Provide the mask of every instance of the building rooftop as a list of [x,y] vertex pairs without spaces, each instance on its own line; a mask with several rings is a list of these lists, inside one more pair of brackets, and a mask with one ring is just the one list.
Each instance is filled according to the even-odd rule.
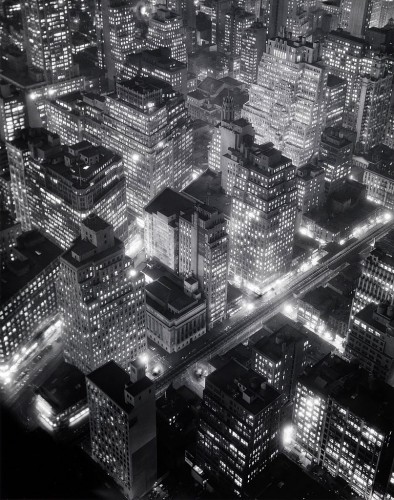
[[279,393],[266,383],[266,379],[262,376],[254,371],[246,368],[232,358],[227,364],[210,374],[206,379],[206,391],[211,385],[216,387],[243,407],[249,413],[256,415],[258,414],[280,397]]
[[324,168],[310,163],[306,163],[308,164],[302,166],[297,169],[297,176],[302,179],[308,181],[315,177],[319,175],[324,175],[325,172]]
[[130,382],[130,378],[126,371],[124,370],[112,360],[90,373],[87,378],[122,409],[126,412],[131,411],[132,405],[125,402],[125,393],[124,395],[125,388]]
[[180,193],[171,188],[166,188],[156,195],[150,203],[145,208],[146,213],[155,213],[159,212],[166,216],[170,216],[176,214],[192,209],[195,205],[195,201],[184,193]]
[[332,74],[328,74],[327,81],[327,87],[335,87],[339,85],[347,85],[347,81],[344,79],[338,76]]
[[182,283],[177,277],[161,276],[160,278],[145,286],[146,294],[146,303],[153,308],[169,319],[173,319],[182,315],[193,307],[197,305],[203,301],[185,294]]
[[221,185],[221,173],[216,173],[208,168],[207,170],[185,188],[183,192],[197,200],[209,206],[213,206],[214,207],[228,217],[230,217],[231,207],[231,197],[226,195]]
[[86,399],[86,383],[84,374],[76,367],[67,363],[62,359],[57,368],[39,387],[36,392],[47,401],[56,413],[61,413],[77,403]]
[[99,231],[107,229],[111,227],[113,227],[96,214],[92,213],[82,221],[85,226],[93,231]]
[[282,359],[285,353],[284,349],[295,343],[301,342],[303,343],[307,341],[307,336],[291,325],[288,324],[283,326],[276,332],[262,338],[254,344],[254,349],[270,358],[272,361],[278,361]]
[[17,244],[14,250],[16,256],[16,260],[9,262],[6,268],[1,274],[1,282],[0,291],[1,303],[5,302],[22,289],[40,273],[63,253],[62,249],[53,243],[37,230],[33,230],[24,233],[17,238]]

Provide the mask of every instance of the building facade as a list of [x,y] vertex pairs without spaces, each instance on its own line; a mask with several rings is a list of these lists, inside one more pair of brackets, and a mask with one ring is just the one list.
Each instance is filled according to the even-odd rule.
[[222,172],[222,185],[226,193],[232,197],[230,232],[230,274],[234,280],[246,286],[261,287],[266,280],[286,271],[291,264],[297,205],[297,195],[295,169],[290,159],[285,157],[270,142],[263,145],[255,145],[236,151],[231,149],[225,156],[225,166]]
[[263,54],[259,67],[257,83],[250,88],[249,101],[243,108],[243,115],[254,127],[258,142],[270,141],[288,157],[292,160],[295,166],[300,166],[309,161],[311,156],[318,151],[321,132],[325,122],[325,96],[327,88],[327,76],[325,68],[319,63],[319,47],[317,43],[311,44],[303,39],[299,41],[284,37],[276,37],[267,42],[267,52]]
[[179,351],[192,342],[206,333],[206,302],[199,289],[198,282],[194,277],[186,278],[183,282],[176,277],[163,276],[146,286],[146,323],[147,335],[151,340],[170,353]]
[[42,234],[37,231],[24,232],[18,237],[16,246],[13,250],[14,260],[7,265],[1,272],[2,277],[0,319],[1,334],[0,347],[0,362],[3,381],[13,374],[9,370],[21,355],[21,351],[34,337],[39,327],[46,321],[56,314],[58,306],[56,291],[56,284],[59,272],[59,258],[62,252],[61,248],[50,241]]
[[268,465],[279,453],[279,415],[281,404],[280,394],[266,383],[266,379],[252,370],[246,368],[235,360],[231,360],[224,366],[215,371],[206,378],[198,430],[196,460],[198,465],[218,487],[221,492],[230,491],[242,497],[248,486]]
[[125,497],[129,500],[141,497],[152,488],[157,476],[156,416],[154,384],[145,375],[144,370],[139,367],[135,370],[131,369],[131,377],[119,366],[113,361],[108,361],[105,365],[95,370],[86,377],[88,403],[90,416],[90,435],[92,454],[93,459],[119,484]]
[[132,269],[130,259],[126,257],[123,243],[115,237],[113,228],[97,215],[92,214],[81,223],[81,235],[61,259],[58,287],[58,300],[64,323],[64,353],[66,361],[74,365],[84,373],[89,373],[110,360],[116,360],[125,370],[129,370],[129,362],[146,350],[144,276]]
[[123,163],[120,156],[101,146],[94,146],[86,140],[74,145],[60,148],[58,136],[53,143],[53,135],[48,134],[49,141],[30,145],[30,155],[27,173],[27,189],[31,226],[39,228],[66,251],[79,233],[80,224],[90,213],[95,212],[114,227],[115,235],[123,241],[127,238],[126,192]]

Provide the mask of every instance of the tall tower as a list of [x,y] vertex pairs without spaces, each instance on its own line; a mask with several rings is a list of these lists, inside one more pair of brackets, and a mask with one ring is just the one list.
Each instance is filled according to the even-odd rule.
[[134,12],[135,9],[132,2],[127,0],[99,0],[96,5],[96,30],[98,49],[99,63],[101,68],[106,69],[108,78],[112,82],[122,71],[126,59],[126,55],[137,52],[142,49],[142,41],[137,36],[136,22]]
[[181,18],[174,12],[161,5],[150,19],[147,37],[147,45],[148,49],[155,49],[161,47],[169,47],[171,51],[171,57],[186,64],[187,63],[186,32]]
[[306,42],[304,38],[296,40],[285,37],[277,37],[268,41],[267,52],[263,54],[258,71],[257,84],[251,86],[250,90],[249,101],[243,108],[243,116],[250,121],[255,129],[258,142],[270,141],[287,156],[292,160],[294,165],[300,166],[308,162],[313,154],[318,151],[321,132],[325,122],[325,97],[327,81],[327,75],[324,67],[319,64],[319,44]]
[[143,209],[158,192],[165,187],[183,188],[192,170],[192,130],[185,103],[184,97],[174,91],[169,84],[151,77],[147,78],[138,77],[132,80],[117,82],[116,93],[107,96],[102,133],[104,145],[122,155],[125,167],[127,196],[127,204],[131,218],[142,223]]
[[156,410],[154,384],[145,376],[145,370],[135,363],[131,363],[131,377],[119,366],[113,361],[109,361],[103,366],[90,373],[86,378],[88,403],[90,418],[90,434],[92,454],[93,459],[120,485],[127,500],[143,497],[145,493],[151,489],[157,478]]
[[230,273],[235,281],[247,286],[260,288],[267,279],[287,270],[291,264],[297,207],[297,193],[295,169],[290,159],[283,156],[280,151],[274,148],[272,142],[260,145],[243,146],[239,151],[231,150],[224,156],[222,175],[222,185],[228,195],[232,196],[230,232]]
[[22,11],[25,34],[25,44],[29,68],[33,74],[37,75],[39,79],[43,77],[48,84],[60,82],[71,78],[74,74],[70,25],[69,16],[69,2],[64,0],[22,0]]
[[221,123],[216,126],[213,132],[208,157],[208,164],[210,169],[216,172],[220,172],[224,154],[227,153],[229,148],[239,149],[241,144],[245,141],[252,144],[254,137],[254,130],[250,123],[243,118],[235,120],[234,102],[232,96],[228,96],[223,99],[221,118]]
[[92,214],[84,220],[81,226],[81,235],[61,258],[58,286],[58,297],[60,308],[64,321],[64,341],[66,361],[76,366],[84,373],[89,373],[112,359],[120,364],[125,370],[129,370],[129,362],[146,350],[144,278],[131,267],[131,260],[125,256],[124,244],[114,237],[113,228],[96,215]]

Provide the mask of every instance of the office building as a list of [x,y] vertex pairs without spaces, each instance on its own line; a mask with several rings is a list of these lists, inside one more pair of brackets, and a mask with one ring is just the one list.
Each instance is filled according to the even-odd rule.
[[30,148],[37,144],[45,145],[47,158],[50,159],[58,155],[61,149],[59,138],[56,134],[51,134],[42,129],[25,129],[19,133],[17,138],[11,141],[6,144],[10,174],[12,195],[14,200],[16,217],[21,225],[22,231],[27,231],[32,228],[28,189],[28,171],[30,167],[29,161],[31,157]]
[[362,271],[355,294],[352,310],[353,315],[358,312],[370,303],[378,304],[384,301],[391,301],[394,291],[394,249],[393,240],[394,234],[392,230],[375,244],[375,248],[370,253],[362,262]]
[[2,286],[0,287],[1,291],[0,323],[1,329],[0,352],[0,361],[3,379],[7,380],[12,374],[10,370],[13,364],[21,354],[21,350],[28,345],[41,325],[52,317],[57,311],[56,283],[59,271],[59,257],[62,252],[61,248],[50,241],[42,234],[37,231],[30,231],[22,234],[18,237],[16,246],[13,250],[14,260],[9,262],[1,273]]
[[106,109],[103,120],[102,135],[103,145],[123,156],[126,179],[127,203],[129,213],[141,226],[142,222],[143,209],[156,194],[165,187],[183,188],[192,172],[192,129],[183,97],[175,92],[167,83],[151,78],[134,78],[117,84],[115,93],[106,97]]
[[320,164],[324,169],[325,173],[326,191],[329,192],[335,191],[341,188],[350,174],[352,165],[353,144],[346,136],[342,127],[330,127],[323,130],[321,138],[319,156]]
[[[283,401],[291,401],[295,393],[295,388],[297,380],[306,366],[307,352],[309,344],[307,336],[291,325],[285,325],[275,332],[262,338],[252,345],[252,369],[266,378],[268,383],[283,395]],[[260,332],[256,332],[257,337]]]
[[4,142],[11,141],[15,139],[18,130],[25,128],[26,116],[25,103],[22,95],[8,83],[0,81],[0,140]]
[[113,227],[96,215],[92,214],[81,223],[81,235],[61,258],[58,288],[58,300],[64,323],[63,337],[65,359],[86,374],[113,359],[128,371],[130,361],[146,350],[144,280],[143,276],[132,268],[130,259],[126,257],[123,243],[115,237]]
[[96,4],[95,20],[98,52],[98,58],[100,67],[106,70],[107,77],[112,85],[115,77],[121,74],[127,55],[138,51],[143,48],[143,41],[139,38],[136,24],[135,13],[135,9],[131,2],[124,0],[99,0]]
[[321,133],[325,122],[325,97],[327,86],[327,73],[319,61],[319,44],[306,42],[305,39],[295,40],[284,37],[276,37],[267,42],[267,52],[263,54],[259,67],[257,83],[251,86],[249,100],[243,107],[243,115],[253,126],[256,132],[257,142],[263,142],[270,141],[288,157],[292,160],[295,166],[300,166],[309,161],[311,156],[318,151]]
[[367,57],[367,52],[368,44],[364,39],[353,36],[348,32],[338,29],[328,34],[322,47],[322,59],[329,74],[342,78],[347,81],[347,90],[345,106],[345,112],[343,118],[343,125],[348,128],[356,130],[357,115],[360,90],[360,76],[367,73],[368,67],[371,63],[371,59]]
[[382,28],[386,26],[390,19],[390,18],[394,18],[394,4],[392,0],[373,0],[372,3],[371,17],[370,18],[369,27]]
[[182,20],[179,15],[162,5],[160,5],[154,14],[150,17],[148,31],[146,38],[147,49],[156,49],[160,47],[166,47],[170,48],[172,58],[180,62],[187,64],[187,57],[186,34]]
[[366,186],[368,199],[369,199],[391,210],[394,210],[394,150],[384,145],[380,145],[371,149],[370,153],[367,157],[372,158],[364,172],[363,177],[363,182]]
[[225,167],[222,171],[222,185],[226,193],[232,197],[230,232],[230,274],[235,281],[247,286],[260,287],[269,279],[286,271],[291,263],[297,206],[297,194],[295,168],[290,159],[282,155],[280,151],[274,148],[272,142],[243,148],[239,151],[230,149],[224,157]]
[[145,249],[148,257],[157,259],[184,278],[194,276],[197,280],[207,302],[207,322],[209,329],[218,321],[225,319],[227,312],[227,281],[228,275],[229,241],[227,221],[223,213],[217,209],[197,202],[192,198],[182,193],[178,193],[170,189],[164,189],[145,209]]
[[90,213],[95,212],[114,227],[115,235],[123,241],[127,238],[126,193],[123,163],[120,156],[101,146],[94,146],[87,141],[59,148],[60,142],[58,136],[48,133],[45,140],[29,144],[30,151],[29,166],[27,172],[27,193],[32,227],[37,227],[66,250],[78,235],[81,222]]
[[296,173],[298,209],[301,213],[306,213],[319,207],[325,202],[325,171],[323,167],[311,164],[307,164],[297,169]]
[[169,48],[161,47],[160,48],[151,50],[146,50],[137,54],[132,54],[127,56],[126,64],[123,71],[125,78],[133,78],[139,75],[146,77],[151,77],[162,80],[170,85],[176,91],[186,96],[188,91],[187,86],[187,65],[170,57],[171,52]]
[[298,379],[293,422],[296,429],[296,441],[307,460],[320,465],[331,474],[346,481],[355,493],[363,498],[389,498],[388,493],[392,491],[391,483],[393,462],[393,431],[392,414],[394,410],[394,389],[386,384],[369,379],[368,374],[358,368],[357,364],[352,364],[336,356],[327,356]]
[[330,73],[327,78],[326,105],[326,120],[325,127],[331,127],[340,126],[342,125],[346,102],[347,88],[347,81],[344,79]]
[[17,243],[17,239],[21,234],[21,227],[20,223],[16,222],[9,212],[5,210],[0,210],[0,270],[4,269],[6,265],[9,260],[14,260],[14,255],[13,250]]
[[206,323],[207,319],[206,308],[206,301],[202,294],[197,280],[191,276],[182,280],[173,275],[163,275],[153,282],[146,285],[146,324],[147,334],[150,339],[169,353],[176,352],[182,349],[206,333]]
[[258,67],[263,53],[265,49],[266,41],[266,27],[261,21],[256,21],[243,31],[241,38],[240,65],[240,72],[239,79],[248,85],[257,83]]
[[393,74],[389,72],[385,66],[385,60],[374,60],[374,66],[368,75],[361,75],[360,92],[359,96],[356,126],[357,136],[357,148],[363,152],[368,152],[371,148],[380,144],[385,138],[387,122],[390,110],[388,103],[390,102],[392,90]]
[[246,119],[242,118],[235,119],[235,113],[234,100],[230,95],[223,99],[221,114],[221,120],[220,124],[216,125],[213,131],[210,148],[208,154],[208,162],[209,168],[215,172],[220,172],[225,168],[222,164],[224,155],[228,152],[230,148],[239,150],[242,143],[253,143],[255,133],[253,127]]
[[375,378],[381,379],[393,386],[394,384],[394,305],[383,302],[376,306],[374,303],[369,304],[362,309],[354,316],[347,339],[346,350],[347,355],[358,360],[363,368]]
[[105,365],[95,370],[86,377],[87,393],[90,418],[90,436],[92,457],[120,486],[125,497],[129,500],[140,498],[152,488],[157,478],[156,414],[154,384],[145,375],[144,369],[133,364],[131,377],[119,366],[113,361],[108,361]]
[[234,360],[230,360],[227,364],[210,374],[205,380],[205,388],[200,413],[197,442],[196,461],[198,465],[223,495],[228,491],[245,498],[245,492],[250,484],[268,465],[279,453],[279,415],[281,404],[281,396],[274,388],[267,384],[266,378],[247,368]]
[[75,435],[79,431],[83,431],[84,427],[88,420],[89,412],[87,401],[86,383],[84,374],[77,368],[69,364],[62,360],[54,372],[42,382],[35,392],[34,406],[38,419],[39,424],[59,439],[67,439],[71,433]]
[[71,31],[69,21],[69,2],[61,0],[22,0],[22,12],[25,34],[25,44],[29,69],[35,80],[40,81],[43,77],[47,85],[71,79],[76,73],[72,58]]
[[254,14],[245,11],[245,9],[237,7],[232,7],[225,15],[225,28],[224,37],[218,44],[219,50],[231,54],[232,57],[239,57],[241,54],[241,46],[242,36],[245,30],[251,26],[255,20]]
[[351,34],[352,36],[359,37],[363,37],[368,26],[370,26],[374,0],[342,0],[341,4],[342,12],[340,23],[340,27]]

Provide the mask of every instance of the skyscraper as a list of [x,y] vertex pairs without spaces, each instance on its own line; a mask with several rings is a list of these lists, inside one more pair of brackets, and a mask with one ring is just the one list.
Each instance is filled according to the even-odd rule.
[[243,107],[243,116],[250,121],[255,130],[258,142],[270,141],[287,156],[292,159],[294,166],[300,166],[308,161],[312,155],[318,151],[321,132],[325,122],[325,98],[327,79],[326,71],[319,61],[319,44],[306,42],[304,38],[296,40],[284,36],[270,39],[267,45],[267,52],[263,54],[259,67],[257,83],[251,86],[249,100]]
[[31,71],[39,80],[43,76],[46,82],[50,84],[69,79],[74,75],[75,69],[73,65],[72,54],[71,33],[69,21],[69,2],[62,0],[22,0],[22,9],[25,37],[25,45],[27,52],[28,64]]
[[256,21],[243,31],[241,38],[240,65],[240,74],[239,79],[249,85],[257,82],[258,67],[263,53],[265,49],[266,39],[266,27],[262,22]]
[[106,97],[106,110],[103,117],[102,138],[103,145],[122,155],[125,168],[128,210],[134,219],[142,223],[143,208],[163,187],[183,188],[192,170],[192,129],[185,105],[184,97],[174,91],[170,85],[160,80],[141,77],[116,83],[116,92]]
[[78,235],[81,222],[90,213],[95,212],[114,227],[115,235],[123,241],[127,238],[126,193],[123,162],[120,156],[101,146],[93,146],[87,141],[68,146],[60,147],[59,137],[48,133],[44,140],[29,143],[30,153],[29,164],[26,175],[27,193],[31,223],[32,227],[37,227],[66,250]]
[[268,383],[284,396],[284,401],[290,401],[295,394],[296,383],[299,376],[305,368],[308,345],[308,339],[306,335],[302,333],[291,325],[285,325],[277,331],[268,336],[263,337],[253,345],[252,350],[253,352],[252,365],[253,370],[262,375],[267,379]]
[[115,237],[113,227],[96,215],[92,214],[81,223],[81,235],[66,253],[61,257],[58,287],[58,300],[64,323],[64,352],[66,361],[76,366],[84,373],[89,373],[112,359],[120,364],[125,370],[129,370],[129,363],[146,349],[144,279],[142,274],[136,272],[131,266],[131,260],[125,256],[124,244]]
[[131,369],[131,377],[113,361],[109,361],[103,366],[90,373],[86,378],[88,402],[90,417],[90,434],[92,457],[121,487],[124,494],[128,500],[141,497],[152,488],[157,476],[156,414],[154,384],[145,375],[144,369],[132,362]]
[[171,51],[171,57],[183,63],[187,63],[186,32],[181,18],[174,12],[161,5],[157,9],[149,21],[149,26],[146,40],[148,49],[155,49],[161,47],[169,47]]
[[381,379],[393,386],[394,384],[394,305],[382,302],[377,306],[373,303],[366,306],[357,313],[355,315],[351,323],[351,328],[348,334],[346,346],[346,351],[347,355],[358,360],[363,368],[375,378]]
[[255,17],[252,13],[246,12],[245,9],[237,7],[232,7],[226,14],[224,38],[218,44],[219,48],[224,52],[228,52],[234,57],[239,57],[241,53],[241,43],[243,32],[254,23]]
[[211,143],[208,155],[208,164],[210,169],[219,173],[222,169],[223,156],[227,153],[230,148],[239,150],[243,142],[249,143],[253,143],[255,133],[251,124],[245,118],[235,119],[234,100],[230,95],[223,99],[221,118],[221,122],[214,128],[212,136]]
[[329,127],[324,130],[322,134],[319,155],[320,165],[325,169],[326,192],[338,190],[343,186],[351,171],[352,163],[353,144],[345,135],[342,127]]
[[370,26],[374,0],[342,0],[342,14],[340,24],[341,28],[347,31],[352,35],[358,37],[364,37],[366,28]]
[[96,28],[98,55],[100,67],[106,70],[109,81],[113,83],[114,78],[120,75],[123,69],[127,54],[134,53],[142,49],[143,45],[143,41],[137,35],[137,30],[135,16],[135,7],[132,2],[125,0],[98,0],[96,3]]
[[352,309],[353,314],[358,312],[370,303],[378,304],[384,301],[391,301],[394,295],[394,249],[393,240],[394,234],[392,230],[383,238],[376,243],[375,247],[370,253],[362,262],[362,272],[355,293]]
[[210,374],[205,380],[204,396],[201,407],[198,431],[196,459],[197,463],[222,493],[230,491],[240,496],[244,496],[244,492],[257,475],[266,468],[279,452],[279,415],[281,404],[280,394],[266,382],[266,379],[252,370],[246,368],[235,360],[231,360],[226,365]]
[[207,302],[207,321],[209,328],[218,321],[225,319],[227,308],[227,289],[229,246],[227,223],[223,213],[212,207],[198,203],[188,196],[169,189],[165,189],[151,201],[145,209],[145,246],[148,257],[154,257],[184,277],[194,276],[198,280]]
[[56,284],[59,272],[59,258],[62,252],[61,248],[50,241],[38,231],[23,232],[17,239],[17,245],[13,250],[14,260],[1,270],[0,319],[1,338],[0,343],[0,376],[6,378],[12,375],[12,366],[23,354],[23,350],[37,333],[37,329],[56,314],[58,306],[56,291]]
[[347,81],[344,79],[329,73],[327,80],[326,103],[326,118],[325,127],[332,127],[337,125],[341,126],[343,121],[345,111],[347,90]]
[[5,142],[15,139],[18,130],[25,128],[26,114],[25,105],[23,97],[14,87],[7,83],[0,81],[0,140]]
[[297,206],[297,194],[295,168],[290,159],[282,155],[280,151],[274,148],[272,142],[261,145],[244,146],[238,151],[230,149],[224,156],[224,168],[222,172],[222,185],[226,193],[232,196],[232,206],[230,228],[230,275],[242,284],[260,288],[266,280],[286,271],[291,263]]
[[344,126],[355,130],[356,124],[356,117],[358,106],[360,83],[360,75],[365,72],[364,70],[368,44],[364,39],[356,37],[345,31],[339,29],[329,33],[322,47],[322,58],[329,73],[338,77],[345,79],[347,83],[347,89],[344,119]]
[[370,73],[366,75],[360,75],[361,79],[356,126],[357,136],[357,143],[360,150],[366,152],[381,143],[385,137],[386,127],[390,110],[388,104],[390,101],[392,89],[393,74],[389,72],[385,66],[385,60],[374,59]]
[[384,498],[390,492],[393,466],[393,427],[392,414],[394,410],[394,389],[386,384],[371,380],[366,372],[336,356],[328,356],[315,365],[305,374],[300,377],[297,384],[297,392],[293,420],[295,427],[297,444],[307,459],[322,466],[332,474],[345,480],[355,492],[363,498]]

